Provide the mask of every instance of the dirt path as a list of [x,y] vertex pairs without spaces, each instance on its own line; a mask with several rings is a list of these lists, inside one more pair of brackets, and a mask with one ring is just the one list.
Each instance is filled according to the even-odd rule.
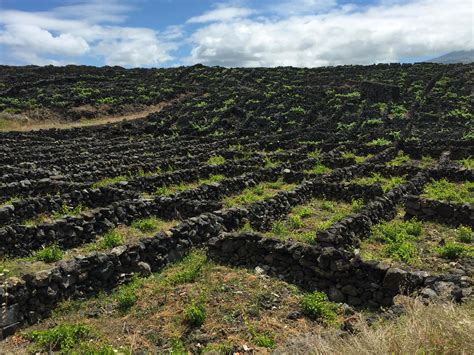
[[175,102],[182,99],[185,96],[183,95],[175,99],[157,104],[157,105],[148,106],[145,110],[134,112],[123,115],[104,116],[91,119],[69,122],[53,120],[37,121],[31,121],[24,123],[14,121],[10,121],[2,126],[0,127],[0,131],[22,131],[20,132],[33,131],[43,129],[49,129],[53,128],[60,129],[68,129],[77,127],[94,126],[108,124],[118,122],[138,119],[146,117],[150,113],[160,112],[163,108],[173,104]]

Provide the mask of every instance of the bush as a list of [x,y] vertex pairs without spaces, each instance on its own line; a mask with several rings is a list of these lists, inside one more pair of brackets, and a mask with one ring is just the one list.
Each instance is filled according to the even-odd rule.
[[127,310],[131,307],[137,302],[138,298],[136,294],[136,287],[134,284],[130,284],[125,286],[118,291],[116,296],[116,300],[118,304],[118,308],[123,311]]
[[448,242],[443,246],[438,248],[438,253],[439,253],[441,257],[451,260],[455,260],[460,258],[468,253],[469,249],[469,248],[461,244],[460,244],[453,242]]
[[50,263],[58,261],[62,259],[64,255],[64,252],[56,245],[52,245],[50,246],[44,247],[40,250],[36,252],[35,256],[34,256],[37,261],[42,261],[48,263]]
[[192,326],[198,327],[202,325],[204,322],[206,318],[206,311],[204,305],[201,303],[194,303],[192,304],[186,308],[185,313],[185,319],[188,324]]
[[290,216],[289,217],[288,222],[291,229],[297,229],[302,227],[303,225],[303,221],[302,221],[300,216],[298,215],[292,215]]
[[105,249],[110,249],[123,244],[124,242],[124,238],[120,233],[115,230],[114,230],[105,234],[97,243],[97,247],[102,250]]
[[410,262],[418,253],[417,248],[413,241],[422,234],[422,223],[414,218],[407,221],[395,221],[379,224],[373,227],[372,232],[373,237],[381,241],[386,244],[384,251],[386,255],[405,262]]
[[424,189],[423,196],[427,198],[445,201],[459,203],[474,203],[474,199],[472,196],[472,189],[474,189],[474,182],[467,182],[463,184],[457,184],[449,182],[445,178],[440,180],[434,180],[429,184],[426,185]]
[[153,232],[159,229],[159,225],[158,221],[154,218],[144,218],[146,219],[142,219],[134,221],[131,226],[136,229],[140,230],[142,232],[146,233]]
[[460,226],[457,230],[456,239],[461,242],[466,243],[471,243],[473,239],[473,233],[472,228],[471,228],[467,226]]
[[90,328],[84,325],[73,325],[63,324],[47,330],[41,331],[33,331],[27,334],[27,337],[41,347],[41,351],[67,351],[74,347],[79,342],[87,338],[90,334]]
[[300,303],[303,313],[315,320],[326,322],[330,322],[335,320],[337,316],[336,310],[338,306],[328,301],[327,295],[321,292],[316,291],[312,293],[305,294],[302,298]]
[[226,161],[225,158],[219,155],[215,156],[211,156],[208,160],[207,163],[212,166],[222,165],[225,164]]

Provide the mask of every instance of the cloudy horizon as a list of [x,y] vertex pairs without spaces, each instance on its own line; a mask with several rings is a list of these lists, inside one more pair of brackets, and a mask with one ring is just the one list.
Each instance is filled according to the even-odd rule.
[[473,6],[470,0],[298,0],[259,1],[243,0],[219,2],[212,1],[166,0],[90,0],[44,1],[39,3],[29,0],[4,0],[0,13],[0,64],[21,65],[54,65],[81,64],[101,66],[106,65],[117,65],[125,67],[168,67],[201,63],[231,67],[280,66],[313,67],[349,64],[368,64],[390,62],[410,62],[428,59],[453,51],[473,49]]

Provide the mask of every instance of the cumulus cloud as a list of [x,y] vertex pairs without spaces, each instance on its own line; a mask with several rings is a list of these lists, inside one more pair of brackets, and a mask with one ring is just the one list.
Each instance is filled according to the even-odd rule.
[[[178,46],[172,41],[183,35],[176,26],[165,30],[163,33],[147,28],[120,26],[116,25],[126,18],[125,13],[131,10],[130,6],[121,4],[116,0],[90,0],[56,8],[46,12],[30,12],[11,10],[3,10],[0,19],[0,45],[7,48],[6,52],[11,61],[27,64],[59,64],[72,62],[77,58],[85,55],[100,57],[108,65],[136,66],[159,65],[172,59],[171,52]],[[58,60],[57,56],[65,58],[64,60]]]
[[314,15],[294,15],[276,18],[239,18],[226,22],[212,23],[200,28],[193,33],[190,39],[193,46],[188,62],[227,66],[314,66],[348,64],[363,64],[398,61],[404,57],[415,57],[469,48],[473,47],[473,23],[470,0],[412,0],[403,2],[397,1],[360,8],[354,6],[333,8]]

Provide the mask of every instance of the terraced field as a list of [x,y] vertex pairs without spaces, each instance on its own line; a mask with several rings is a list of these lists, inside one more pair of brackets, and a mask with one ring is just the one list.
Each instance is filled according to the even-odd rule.
[[[436,352],[474,352],[466,341],[473,330],[472,294],[474,206],[473,167],[474,120],[471,93],[474,65],[397,64],[309,69],[229,69],[198,66],[169,69],[136,69],[75,67],[1,67],[0,131],[0,273],[2,304],[0,353],[55,351],[67,353],[267,353],[346,353],[365,337],[367,353],[399,352],[405,338],[391,344],[387,333],[379,348],[370,348],[367,324],[388,322],[390,329],[402,328],[400,320],[426,316],[444,301],[454,308],[436,320],[468,315],[463,327],[441,327],[450,338],[433,340],[426,331],[407,352],[423,349]],[[141,111],[157,105],[161,108],[137,119],[94,125],[94,118]],[[12,131],[28,119],[29,129],[54,120],[85,125],[73,128]]]

